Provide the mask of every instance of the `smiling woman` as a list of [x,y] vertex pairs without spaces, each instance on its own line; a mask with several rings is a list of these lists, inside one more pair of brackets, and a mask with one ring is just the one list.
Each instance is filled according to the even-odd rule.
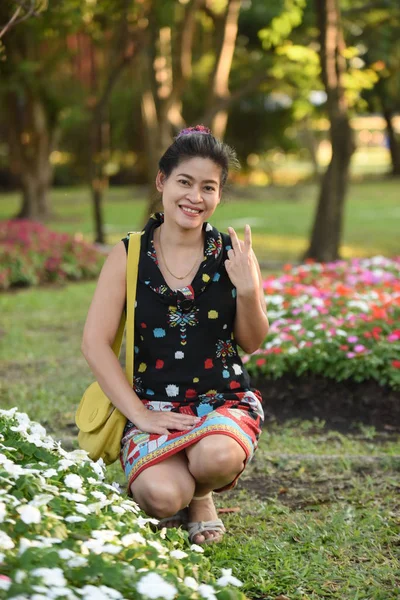
[[223,491],[233,488],[257,447],[263,419],[260,393],[252,388],[238,352],[237,344],[247,352],[256,351],[269,329],[259,265],[252,249],[250,226],[245,227],[245,241],[240,241],[233,229],[229,227],[229,235],[218,231],[209,222],[220,201],[230,165],[237,163],[233,149],[218,140],[202,125],[182,131],[160,160],[156,181],[157,190],[161,192],[164,211],[153,215],[142,232],[135,316],[135,354],[134,379],[130,387],[111,348],[126,299],[126,253],[129,243],[129,236],[112,250],[103,268],[86,322],[82,349],[104,392],[128,419],[121,442],[121,463],[127,476],[129,492],[149,515],[162,519],[162,524],[169,526],[183,524],[188,527],[190,539],[197,543],[208,543],[219,540],[225,530],[212,501],[212,490]]

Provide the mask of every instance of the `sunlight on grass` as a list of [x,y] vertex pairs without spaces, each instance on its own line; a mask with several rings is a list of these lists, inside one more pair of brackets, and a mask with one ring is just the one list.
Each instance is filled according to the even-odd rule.
[[[308,243],[308,239],[304,237],[299,237],[279,235],[265,235],[253,233],[253,245],[256,255],[265,257],[268,253],[277,254],[291,254],[297,258],[306,251]],[[381,253],[383,249],[367,247],[367,248],[356,245],[342,245],[340,249],[341,255],[345,258],[365,257]]]

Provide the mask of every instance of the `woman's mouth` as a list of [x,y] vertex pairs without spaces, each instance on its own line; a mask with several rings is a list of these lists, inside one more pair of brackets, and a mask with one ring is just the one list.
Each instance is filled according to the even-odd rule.
[[197,209],[185,206],[180,205],[179,207],[187,216],[194,217],[198,216],[202,212],[204,212],[200,209]]

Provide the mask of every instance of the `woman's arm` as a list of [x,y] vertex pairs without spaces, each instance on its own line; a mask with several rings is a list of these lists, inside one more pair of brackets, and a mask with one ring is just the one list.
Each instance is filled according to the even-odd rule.
[[131,421],[135,420],[136,413],[143,408],[142,403],[129,384],[112,347],[125,303],[126,293],[126,272],[127,258],[124,244],[120,241],[111,251],[103,266],[89,310],[84,328],[81,350],[102,389],[116,407]]
[[120,242],[111,251],[101,271],[97,285],[89,310],[84,329],[81,349],[101,388],[113,404],[131,421],[140,429],[151,433],[168,434],[170,429],[184,430],[194,426],[198,419],[193,416],[147,410],[128,382],[125,374],[112,348],[125,303],[126,293],[126,271],[127,259],[124,243]]
[[237,303],[234,327],[234,335],[239,346],[247,353],[251,353],[258,349],[265,338],[269,328],[265,299],[262,282],[262,277],[259,265],[251,246],[251,233],[250,226],[246,225],[245,232],[245,241],[241,242],[233,229],[229,228],[233,249],[228,251],[228,259],[225,264],[229,277],[236,288],[237,296]]

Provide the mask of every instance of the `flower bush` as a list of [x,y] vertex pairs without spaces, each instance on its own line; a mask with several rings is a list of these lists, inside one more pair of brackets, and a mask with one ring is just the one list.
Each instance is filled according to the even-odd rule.
[[246,598],[238,589],[241,584],[232,574],[232,569],[222,569],[222,576],[216,582],[209,574],[209,561],[202,555],[203,547],[188,544],[186,534],[178,530],[152,531],[149,524],[159,521],[143,517],[137,505],[119,490],[118,486],[105,483],[103,465],[89,460],[85,451],[66,452],[47,434],[42,426],[29,420],[28,416],[15,408],[8,411],[0,410],[0,598],[18,600],[47,600],[51,599],[84,600],[116,600],[127,598],[237,600]]
[[334,262],[323,264],[310,262],[294,268],[288,265],[280,277],[269,277],[263,282],[271,325],[267,337],[260,350],[243,358],[250,373],[255,376],[262,375],[276,379],[288,371],[298,376],[311,372],[338,380],[351,378],[358,382],[371,378],[396,389],[400,388],[400,257],[392,259],[379,257]]
[[13,286],[30,285],[36,285],[48,282],[63,282],[67,280],[75,280],[94,277],[98,275],[104,258],[93,246],[68,234],[53,232],[40,223],[26,220],[0,221],[0,289],[7,289]]

